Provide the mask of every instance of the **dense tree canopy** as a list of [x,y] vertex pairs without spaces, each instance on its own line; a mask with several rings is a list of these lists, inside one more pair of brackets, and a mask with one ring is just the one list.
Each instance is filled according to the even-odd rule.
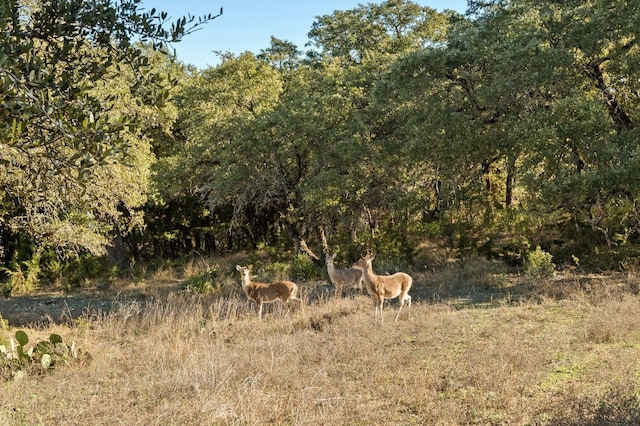
[[[564,260],[618,267],[640,247],[639,179],[640,57],[636,29],[640,23],[640,2],[522,0],[470,1],[467,15],[424,7],[407,0],[389,0],[317,17],[309,32],[309,51],[274,36],[261,53],[224,54],[219,65],[201,70],[181,66],[132,42],[134,34],[145,33],[150,41],[170,40],[174,34],[160,31],[162,14],[140,15],[136,1],[91,3],[61,0],[57,2],[9,2],[1,9],[0,74],[3,91],[0,163],[7,169],[0,177],[0,224],[5,254],[20,234],[34,245],[45,241],[59,248],[71,243],[96,251],[114,237],[123,237],[131,256],[174,255],[186,250],[234,250],[262,244],[301,249],[313,256],[326,244],[354,254],[366,246],[411,260],[414,247],[427,240],[458,252],[472,251],[519,262],[527,251],[540,245]],[[52,25],[55,6],[73,18]]]
[[166,57],[168,45],[216,16],[180,20],[166,29],[166,14],[152,10],[144,13],[139,10],[140,0],[103,1],[69,0],[7,0],[0,5],[0,166],[0,257],[6,265],[32,252],[35,256],[46,246],[56,249],[59,254],[88,251],[102,253],[113,235],[141,224],[141,215],[133,211],[144,204],[150,161],[148,144],[143,135],[149,120],[164,113],[170,81],[150,55],[153,50],[163,50]]

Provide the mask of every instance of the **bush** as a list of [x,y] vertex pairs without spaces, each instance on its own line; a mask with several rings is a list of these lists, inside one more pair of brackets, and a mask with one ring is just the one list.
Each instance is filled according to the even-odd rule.
[[555,271],[555,264],[552,262],[553,256],[549,253],[541,249],[538,245],[535,250],[527,254],[525,265],[526,272],[530,275],[537,278],[544,278],[552,276]]
[[312,259],[307,256],[302,254],[298,254],[293,260],[290,268],[290,272],[294,278],[298,279],[307,280],[317,279],[322,276],[322,272],[320,268],[314,263]]
[[8,296],[12,293],[25,294],[32,292],[38,288],[40,270],[40,251],[38,251],[28,260],[19,262],[17,261],[11,262],[10,268],[2,268],[8,278],[6,282],[2,284],[2,290],[3,295]]
[[67,261],[63,269],[63,279],[65,287],[68,289],[75,287],[80,287],[90,285],[93,280],[100,279],[109,280],[117,276],[119,271],[116,268],[109,265],[108,259],[104,256],[78,256]]
[[280,280],[288,278],[290,267],[288,264],[281,262],[275,262],[264,265],[264,273],[267,275],[263,278],[265,279]]
[[214,267],[189,277],[185,282],[184,291],[202,294],[218,293],[222,287],[222,285],[219,279],[219,271]]

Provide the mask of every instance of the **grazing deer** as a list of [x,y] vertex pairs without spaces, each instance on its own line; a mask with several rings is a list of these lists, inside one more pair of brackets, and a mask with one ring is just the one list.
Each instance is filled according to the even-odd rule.
[[252,269],[252,265],[245,267],[238,265],[235,267],[241,273],[241,282],[242,288],[248,298],[256,303],[258,308],[258,319],[262,320],[262,307],[263,303],[271,303],[280,300],[289,307],[289,300],[295,300],[301,301],[296,296],[298,288],[296,284],[290,281],[280,281],[272,283],[268,283],[252,282],[250,278],[250,273]]
[[368,293],[372,296],[374,304],[374,315],[376,323],[379,310],[381,322],[384,323],[383,312],[383,304],[385,299],[392,299],[400,296],[400,307],[396,316],[394,322],[398,320],[403,305],[407,302],[409,309],[411,304],[411,298],[408,293],[412,285],[412,277],[405,273],[399,272],[389,276],[383,276],[374,274],[372,267],[372,261],[376,256],[373,254],[367,254],[352,266],[363,271],[363,277]]
[[362,290],[363,271],[355,268],[341,269],[335,269],[334,261],[336,254],[329,255],[327,252],[326,257],[326,261],[327,269],[330,280],[335,287],[335,296],[337,297],[342,294],[342,289],[344,285],[350,286],[360,291]]

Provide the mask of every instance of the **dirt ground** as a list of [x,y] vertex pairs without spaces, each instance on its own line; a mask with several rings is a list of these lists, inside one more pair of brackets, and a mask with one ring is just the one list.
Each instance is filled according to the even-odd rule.
[[49,291],[39,291],[35,294],[25,295],[0,296],[0,317],[9,321],[9,325],[14,327],[48,325],[53,323],[60,324],[71,324],[75,319],[84,315],[91,315],[109,312],[115,304],[131,301],[142,301],[152,298],[165,297],[170,293],[179,291],[181,287],[178,281],[168,280],[164,282],[155,282],[153,288],[146,288],[142,285],[115,285],[99,289],[93,288],[75,288],[69,291],[58,289],[53,289]]
[[111,308],[114,301],[113,297],[109,298],[106,294],[102,295],[86,293],[71,294],[53,293],[51,294],[41,294],[34,296],[22,296],[8,297],[0,296],[0,317],[8,320],[10,325],[15,327],[43,325],[53,323],[67,323],[87,313],[108,312]]

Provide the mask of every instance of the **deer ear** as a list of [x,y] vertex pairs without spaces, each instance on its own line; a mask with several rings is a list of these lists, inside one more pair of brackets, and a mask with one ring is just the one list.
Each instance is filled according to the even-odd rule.
[[236,269],[239,271],[242,271],[242,267],[240,265],[236,265]]
[[251,263],[250,265],[248,265],[247,269],[250,270],[252,270],[253,267]]

